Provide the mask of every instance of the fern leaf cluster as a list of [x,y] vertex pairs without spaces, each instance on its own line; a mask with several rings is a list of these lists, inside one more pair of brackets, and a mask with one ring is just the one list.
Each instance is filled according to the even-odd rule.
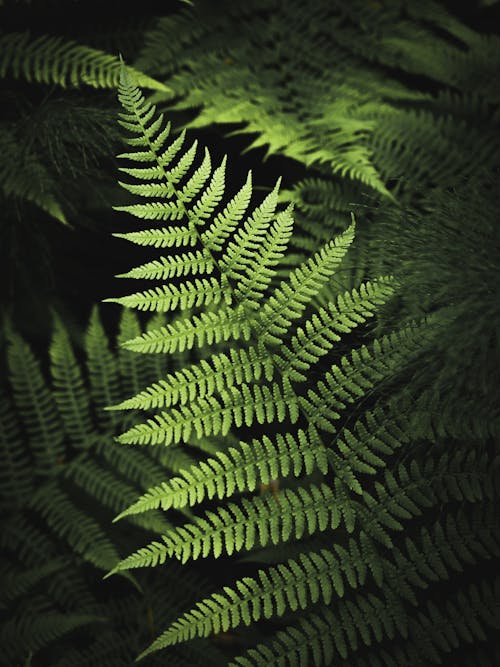
[[[46,84],[56,84],[64,87],[68,85],[75,86],[85,84],[98,88],[114,88],[118,82],[121,63],[117,57],[56,37],[45,36],[32,38],[28,31],[24,33],[8,33],[0,36],[0,50],[2,54],[0,62],[0,76],[22,77],[29,81]],[[143,86],[158,90],[165,90],[165,86],[139,72],[133,72]]]
[[[344,182],[349,179],[369,186],[382,195],[395,194],[399,200],[438,184],[449,185],[458,178],[473,174],[477,164],[493,164],[498,150],[498,113],[489,113],[500,95],[492,72],[498,67],[499,46],[498,35],[480,35],[437,2],[409,3],[324,2],[318,0],[305,6],[298,1],[282,5],[271,0],[231,10],[224,2],[214,11],[204,1],[159,21],[147,34],[136,64],[166,81],[181,98],[173,105],[175,109],[198,109],[197,115],[189,123],[191,127],[230,123],[236,125],[236,132],[256,135],[249,148],[265,147],[268,154],[281,154]],[[451,93],[457,97],[453,105],[445,103]],[[464,115],[466,104],[478,106]],[[476,122],[478,111],[482,119],[480,130]],[[239,31],[234,31],[234,20],[239,22]]]
[[[364,324],[392,295],[395,285],[390,277],[367,282],[330,300],[333,279],[354,238],[354,224],[276,282],[274,274],[290,238],[291,209],[277,210],[279,183],[257,208],[249,211],[250,179],[227,205],[224,187],[225,158],[213,171],[207,151],[196,165],[196,143],[183,149],[184,134],[171,139],[169,126],[134,85],[124,69],[120,86],[121,122],[131,136],[126,140],[134,150],[123,157],[140,165],[123,169],[130,178],[123,187],[146,202],[118,208],[157,227],[118,235],[133,243],[157,246],[158,232],[174,239],[178,229],[188,243],[166,244],[167,256],[121,275],[165,281],[155,288],[109,300],[141,311],[145,302],[159,312],[173,310],[168,325],[125,342],[125,348],[153,356],[196,346],[204,357],[179,371],[168,374],[112,408],[144,411],[147,418],[117,437],[119,445],[189,446],[202,439],[236,433],[241,441],[150,489],[116,518],[192,508],[195,513],[116,565],[109,574],[204,559],[247,553],[246,560],[259,560],[259,552],[288,542],[298,553],[220,589],[174,621],[140,656],[190,640],[228,632],[322,604],[326,612],[316,620],[282,632],[272,645],[251,649],[248,655],[268,660],[288,647],[291,664],[329,664],[333,656],[357,660],[360,648],[388,638],[411,653],[424,639],[424,632],[410,634],[409,626],[425,628],[429,616],[412,617],[419,600],[429,600],[430,618],[456,614],[454,606],[438,612],[427,591],[477,563],[491,561],[498,553],[498,537],[491,519],[498,479],[491,454],[480,448],[468,452],[464,444],[453,456],[440,449],[444,444],[429,432],[424,440],[412,430],[410,417],[391,408],[382,389],[439,334],[440,317],[407,326],[346,353],[336,351],[340,340]],[[222,295],[215,302],[185,265],[210,273],[211,286]],[[495,628],[498,620],[484,616],[476,636],[481,641]],[[450,652],[453,646],[437,639],[429,656]],[[274,494],[256,495],[257,487],[279,480]],[[342,417],[347,407],[357,415],[353,425]],[[375,394],[380,402],[370,410],[362,404]],[[218,334],[207,335],[210,322],[219,327]],[[193,253],[208,260],[192,265]],[[244,655],[233,664],[253,664]],[[172,220],[171,228],[159,228],[163,220]],[[492,596],[490,584],[485,582],[484,596]],[[219,351],[221,345],[230,343],[231,352]],[[420,457],[431,446],[435,456]],[[318,640],[318,626],[329,639]],[[168,272],[150,269],[168,265]]]
[[[4,664],[22,664],[30,654],[34,664],[75,665],[79,664],[126,665],[132,660],[140,637],[148,632],[147,622],[137,621],[145,604],[145,597],[153,595],[148,582],[143,582],[143,592],[139,593],[127,581],[122,584],[123,608],[112,610],[112,599],[95,595],[100,573],[114,566],[120,551],[133,534],[162,534],[170,529],[171,523],[156,512],[136,517],[126,530],[107,531],[106,522],[123,507],[124,498],[135,499],[138,489],[146,489],[163,479],[168,470],[175,472],[196,460],[192,453],[171,451],[169,457],[153,457],[138,451],[116,450],[113,446],[114,434],[131,420],[103,410],[104,401],[120,399],[152,379],[162,365],[141,366],[129,351],[112,352],[96,311],[92,315],[84,343],[84,365],[61,321],[55,320],[49,358],[43,366],[49,367],[49,380],[28,344],[12,328],[8,334],[7,358],[9,385],[2,388],[1,503],[4,519],[1,542],[2,554],[1,639]],[[120,336],[141,332],[142,328],[133,314],[128,311],[120,323]],[[159,598],[147,604],[163,615],[172,613],[161,601],[161,589],[155,585]],[[191,662],[180,651],[178,658],[179,664],[198,664],[203,662],[199,654]],[[207,585],[194,573],[193,590]],[[126,637],[115,630],[114,625],[129,629]],[[85,646],[83,650],[74,648],[75,638]],[[220,662],[215,650],[206,658]],[[190,593],[187,580],[182,599]]]

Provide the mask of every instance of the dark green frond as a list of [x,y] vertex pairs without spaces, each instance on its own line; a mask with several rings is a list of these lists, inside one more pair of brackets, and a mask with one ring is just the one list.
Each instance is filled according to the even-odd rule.
[[8,350],[8,361],[11,381],[16,406],[19,411],[30,439],[30,446],[38,474],[46,475],[54,473],[64,452],[62,427],[55,399],[48,388],[41,372],[39,364],[29,347],[18,335],[11,332]]
[[[0,76],[4,78],[8,75],[17,78],[23,77],[28,81],[65,86],[78,86],[83,84],[98,88],[115,88],[118,84],[121,66],[119,58],[113,55],[54,36],[45,35],[40,37],[32,38],[29,32],[9,33],[0,36]],[[138,71],[129,68],[142,86],[156,90],[168,91],[166,86]]]

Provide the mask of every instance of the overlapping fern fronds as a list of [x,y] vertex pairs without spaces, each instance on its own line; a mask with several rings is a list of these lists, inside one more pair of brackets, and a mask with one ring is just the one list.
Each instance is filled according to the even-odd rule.
[[[126,417],[101,409],[106,402],[119,400],[152,380],[161,369],[160,365],[138,364],[134,355],[124,350],[114,354],[95,310],[85,337],[83,365],[63,324],[56,319],[49,359],[42,366],[24,340],[10,329],[7,349],[8,385],[2,387],[0,465],[1,506],[4,520],[1,541],[2,559],[1,632],[2,664],[22,664],[31,652],[33,665],[129,665],[142,642],[149,637],[152,613],[171,614],[178,604],[169,593],[170,607],[161,601],[161,587],[144,582],[141,594],[124,581],[120,607],[113,609],[112,600],[94,595],[100,572],[113,566],[125,544],[132,545],[140,534],[159,535],[171,525],[156,512],[110,534],[105,522],[123,506],[124,497],[134,501],[138,490],[146,488],[196,461],[194,454],[171,449],[169,456],[156,457],[144,452],[113,449],[113,436],[131,420],[131,413]],[[119,340],[143,331],[136,317],[128,311],[121,320]],[[182,598],[205,584],[194,571],[177,593]],[[200,655],[185,656],[181,650],[176,658],[178,664],[205,664]],[[126,636],[114,629],[118,627],[127,630]],[[48,382],[43,367],[50,369]],[[149,607],[149,617],[142,612]]]
[[[433,186],[453,184],[458,178],[473,174],[477,164],[493,164],[499,148],[498,115],[499,86],[493,72],[499,68],[500,42],[498,35],[481,35],[437,1],[409,2],[324,1],[279,3],[273,0],[246,3],[236,8],[230,2],[212,3],[201,1],[175,15],[161,18],[149,32],[135,66],[149,71],[172,87],[180,99],[175,99],[174,109],[197,109],[189,124],[192,128],[214,124],[235,124],[235,132],[252,134],[251,147],[266,147],[267,153],[287,156],[328,176],[333,176],[351,188],[351,180],[373,189],[381,200],[390,192],[404,202]],[[170,103],[170,97],[160,94],[155,98]]]
[[[30,32],[0,34],[0,77],[23,78],[29,82],[45,84],[56,84],[63,87],[87,85],[97,88],[114,88],[118,83],[121,64],[118,57],[59,37],[45,35],[31,38]],[[168,91],[166,86],[141,72],[130,69],[143,87],[155,90]]]
[[[114,153],[117,141],[109,93],[118,83],[120,60],[116,48],[106,52],[106,44],[87,44],[85,37],[85,22],[79,23],[79,16],[83,9],[77,4],[72,7],[72,22],[66,26],[58,19],[68,9],[64,3],[50,3],[42,8],[30,3],[5,2],[0,7],[0,150],[2,157],[0,165],[0,203],[3,212],[0,224],[0,277],[5,292],[0,319],[4,317],[4,310],[21,325],[24,315],[36,332],[50,322],[50,292],[61,263],[53,257],[54,235],[61,234],[71,243],[71,236],[65,237],[63,230],[50,230],[51,219],[72,227],[98,227],[94,211],[108,207],[110,189],[117,187],[106,173],[106,163]],[[148,89],[167,92],[166,86],[143,72],[133,69],[134,76]],[[60,33],[51,33],[58,25]],[[15,302],[15,309],[8,306]]]
[[[0,78],[15,79],[21,78],[29,82],[41,84],[75,88],[86,85],[97,88],[113,88],[118,84],[120,61],[118,57],[56,36],[47,36],[31,37],[29,32],[0,34]],[[14,195],[32,201],[53,216],[63,222],[67,221],[55,194],[56,184],[50,169],[43,162],[37,160],[36,152],[32,150],[26,155],[15,142],[13,128],[5,124],[1,129],[5,131],[5,137],[0,138],[4,156],[4,168],[0,172],[0,183],[5,196]],[[155,90],[167,90],[163,84],[134,69],[133,75],[145,86]],[[65,141],[71,141],[71,137],[67,136]],[[55,155],[56,160],[62,157]]]
[[[203,358],[165,376],[113,408],[145,410],[147,418],[118,437],[120,445],[186,446],[208,436],[221,439],[232,430],[240,437],[240,444],[220,449],[211,458],[154,487],[117,517],[147,515],[148,511],[195,508],[187,523],[174,526],[158,539],[118,563],[111,573],[248,552],[258,561],[259,549],[290,542],[299,554],[226,586],[177,619],[141,656],[188,640],[241,630],[241,626],[305,609],[321,601],[327,608],[319,624],[326,638],[318,640],[316,623],[308,623],[305,635],[290,628],[279,636],[286,646],[300,638],[301,648],[286,654],[293,664],[330,664],[332,656],[357,659],[362,643],[370,646],[372,630],[377,641],[399,635],[403,651],[414,656],[431,618],[457,617],[457,606],[436,611],[430,595],[428,609],[415,620],[409,634],[415,608],[431,584],[446,581],[471,564],[488,561],[499,553],[498,537],[491,518],[498,480],[490,452],[461,449],[452,457],[434,443],[435,458],[421,460],[418,455],[431,444],[414,438],[406,415],[394,413],[387,405],[366,410],[362,403],[401,371],[435,336],[433,318],[403,328],[346,353],[337,347],[343,336],[364,325],[395,289],[391,278],[380,278],[325,301],[321,294],[332,295],[332,280],[354,237],[354,223],[274,284],[291,232],[291,208],[277,209],[279,183],[258,206],[251,208],[251,177],[229,201],[224,186],[226,159],[214,169],[208,150],[197,158],[197,142],[185,147],[185,133],[172,139],[169,127],[123,70],[119,96],[123,109],[119,122],[129,132],[125,188],[140,200],[117,208],[140,219],[141,230],[117,235],[131,242],[168,250],[151,261],[122,275],[160,281],[156,287],[109,300],[131,308],[172,312],[167,325],[126,341],[124,348],[155,356],[198,347]],[[258,663],[283,660],[283,644],[276,642],[248,653]],[[499,620],[484,613],[475,636],[479,641],[500,624]],[[479,608],[490,611],[493,588],[485,582]],[[460,606],[473,619],[477,593],[475,589],[471,599],[461,596]],[[273,495],[255,495],[256,487],[280,480]],[[452,649],[436,635],[431,659]],[[457,514],[456,501],[468,507]],[[237,664],[254,664],[243,656]],[[471,642],[467,629],[460,636]],[[431,518],[438,506],[442,516]]]

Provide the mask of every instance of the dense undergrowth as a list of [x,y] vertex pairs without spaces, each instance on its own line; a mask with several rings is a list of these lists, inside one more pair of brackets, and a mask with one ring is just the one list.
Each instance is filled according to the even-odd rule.
[[465,11],[445,2],[312,2],[260,0],[250,3],[172,2],[168,15],[152,1],[139,8],[72,2],[73,21],[66,20],[59,1],[5,2],[0,2],[0,166],[3,377],[1,392],[2,616],[0,664],[130,666],[139,654],[150,665],[494,665],[498,642],[498,478],[500,315],[498,306],[499,246],[499,4],[475,1]]

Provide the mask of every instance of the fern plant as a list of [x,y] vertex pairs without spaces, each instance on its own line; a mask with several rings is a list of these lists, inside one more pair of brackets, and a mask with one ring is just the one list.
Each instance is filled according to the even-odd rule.
[[[241,440],[238,445],[218,449],[213,457],[150,489],[116,518],[144,515],[153,510],[199,508],[185,524],[176,524],[158,539],[117,563],[112,572],[246,553],[245,560],[272,564],[238,579],[202,601],[171,624],[141,656],[190,640],[233,631],[257,622],[284,616],[286,626],[271,642],[249,650],[230,664],[334,664],[341,659],[358,664],[394,664],[403,655],[406,663],[418,656],[434,664],[460,644],[485,641],[499,624],[494,608],[495,585],[490,579],[437,607],[431,594],[469,566],[487,562],[498,554],[498,536],[492,519],[497,475],[491,452],[462,443],[453,456],[448,453],[450,441],[417,440],[408,425],[408,415],[391,411],[384,388],[439,332],[439,319],[415,323],[345,353],[337,352],[340,339],[365,323],[394,291],[393,279],[385,277],[338,295],[331,282],[354,237],[354,223],[274,285],[273,281],[291,236],[291,208],[277,210],[278,184],[257,207],[250,208],[251,177],[228,202],[224,185],[226,160],[213,170],[208,150],[197,164],[197,144],[184,148],[185,134],[171,139],[169,127],[123,70],[120,88],[120,124],[129,132],[125,189],[142,200],[118,208],[142,220],[140,230],[117,235],[138,245],[169,249],[166,254],[127,272],[124,277],[161,280],[160,286],[109,300],[127,307],[173,313],[168,324],[126,341],[125,349],[154,356],[198,348],[203,358],[161,378],[113,408],[144,410],[148,418],[118,436],[119,445],[189,446],[208,436],[220,439],[233,430]],[[300,611],[315,607],[311,621],[300,617]],[[255,494],[268,483],[274,488],[274,494]],[[279,544],[289,543],[288,553],[280,557]],[[143,229],[143,221],[159,221],[151,229]],[[414,609],[426,601],[425,613]],[[437,626],[428,642],[428,627]]]
[[494,71],[499,68],[500,42],[497,34],[482,34],[459,19],[447,3],[437,1],[409,2],[324,1],[280,3],[275,0],[257,0],[237,6],[230,2],[198,2],[160,20],[146,33],[144,46],[134,64],[169,84],[174,93],[155,95],[155,101],[188,113],[187,124],[191,127],[232,124],[234,132],[251,136],[250,148],[263,148],[267,154],[285,156],[315,170],[314,176],[322,175],[350,188],[359,184],[383,201],[389,194],[404,202],[438,185],[448,185],[475,172],[476,166],[495,163],[498,148],[498,112],[499,90]]
[[[66,328],[57,319],[50,349],[50,359],[42,365],[50,368],[48,383],[42,367],[25,341],[11,329],[8,336],[7,360],[9,383],[2,387],[0,500],[3,517],[1,570],[3,582],[0,607],[2,654],[0,664],[30,664],[34,667],[48,664],[60,667],[81,665],[128,666],[144,641],[153,634],[157,619],[178,614],[186,600],[202,589],[211,590],[202,574],[193,571],[179,587],[174,569],[162,586],[143,579],[140,589],[134,579],[98,592],[100,574],[112,566],[127,543],[131,547],[141,534],[159,535],[171,525],[157,513],[111,532],[105,527],[127,497],[133,500],[139,491],[196,462],[195,449],[190,453],[173,448],[166,456],[155,457],[139,451],[116,451],[112,445],[114,434],[134,418],[104,412],[101,405],[129,394],[162,371],[162,359],[151,366],[141,364],[125,349],[113,354],[109,349],[109,342],[95,310],[84,340],[85,365],[80,362]],[[201,654],[197,647],[172,654],[172,665],[221,664],[216,649]],[[121,320],[119,341],[142,331],[136,317],[128,311]],[[119,595],[121,604],[114,604],[114,596]]]

